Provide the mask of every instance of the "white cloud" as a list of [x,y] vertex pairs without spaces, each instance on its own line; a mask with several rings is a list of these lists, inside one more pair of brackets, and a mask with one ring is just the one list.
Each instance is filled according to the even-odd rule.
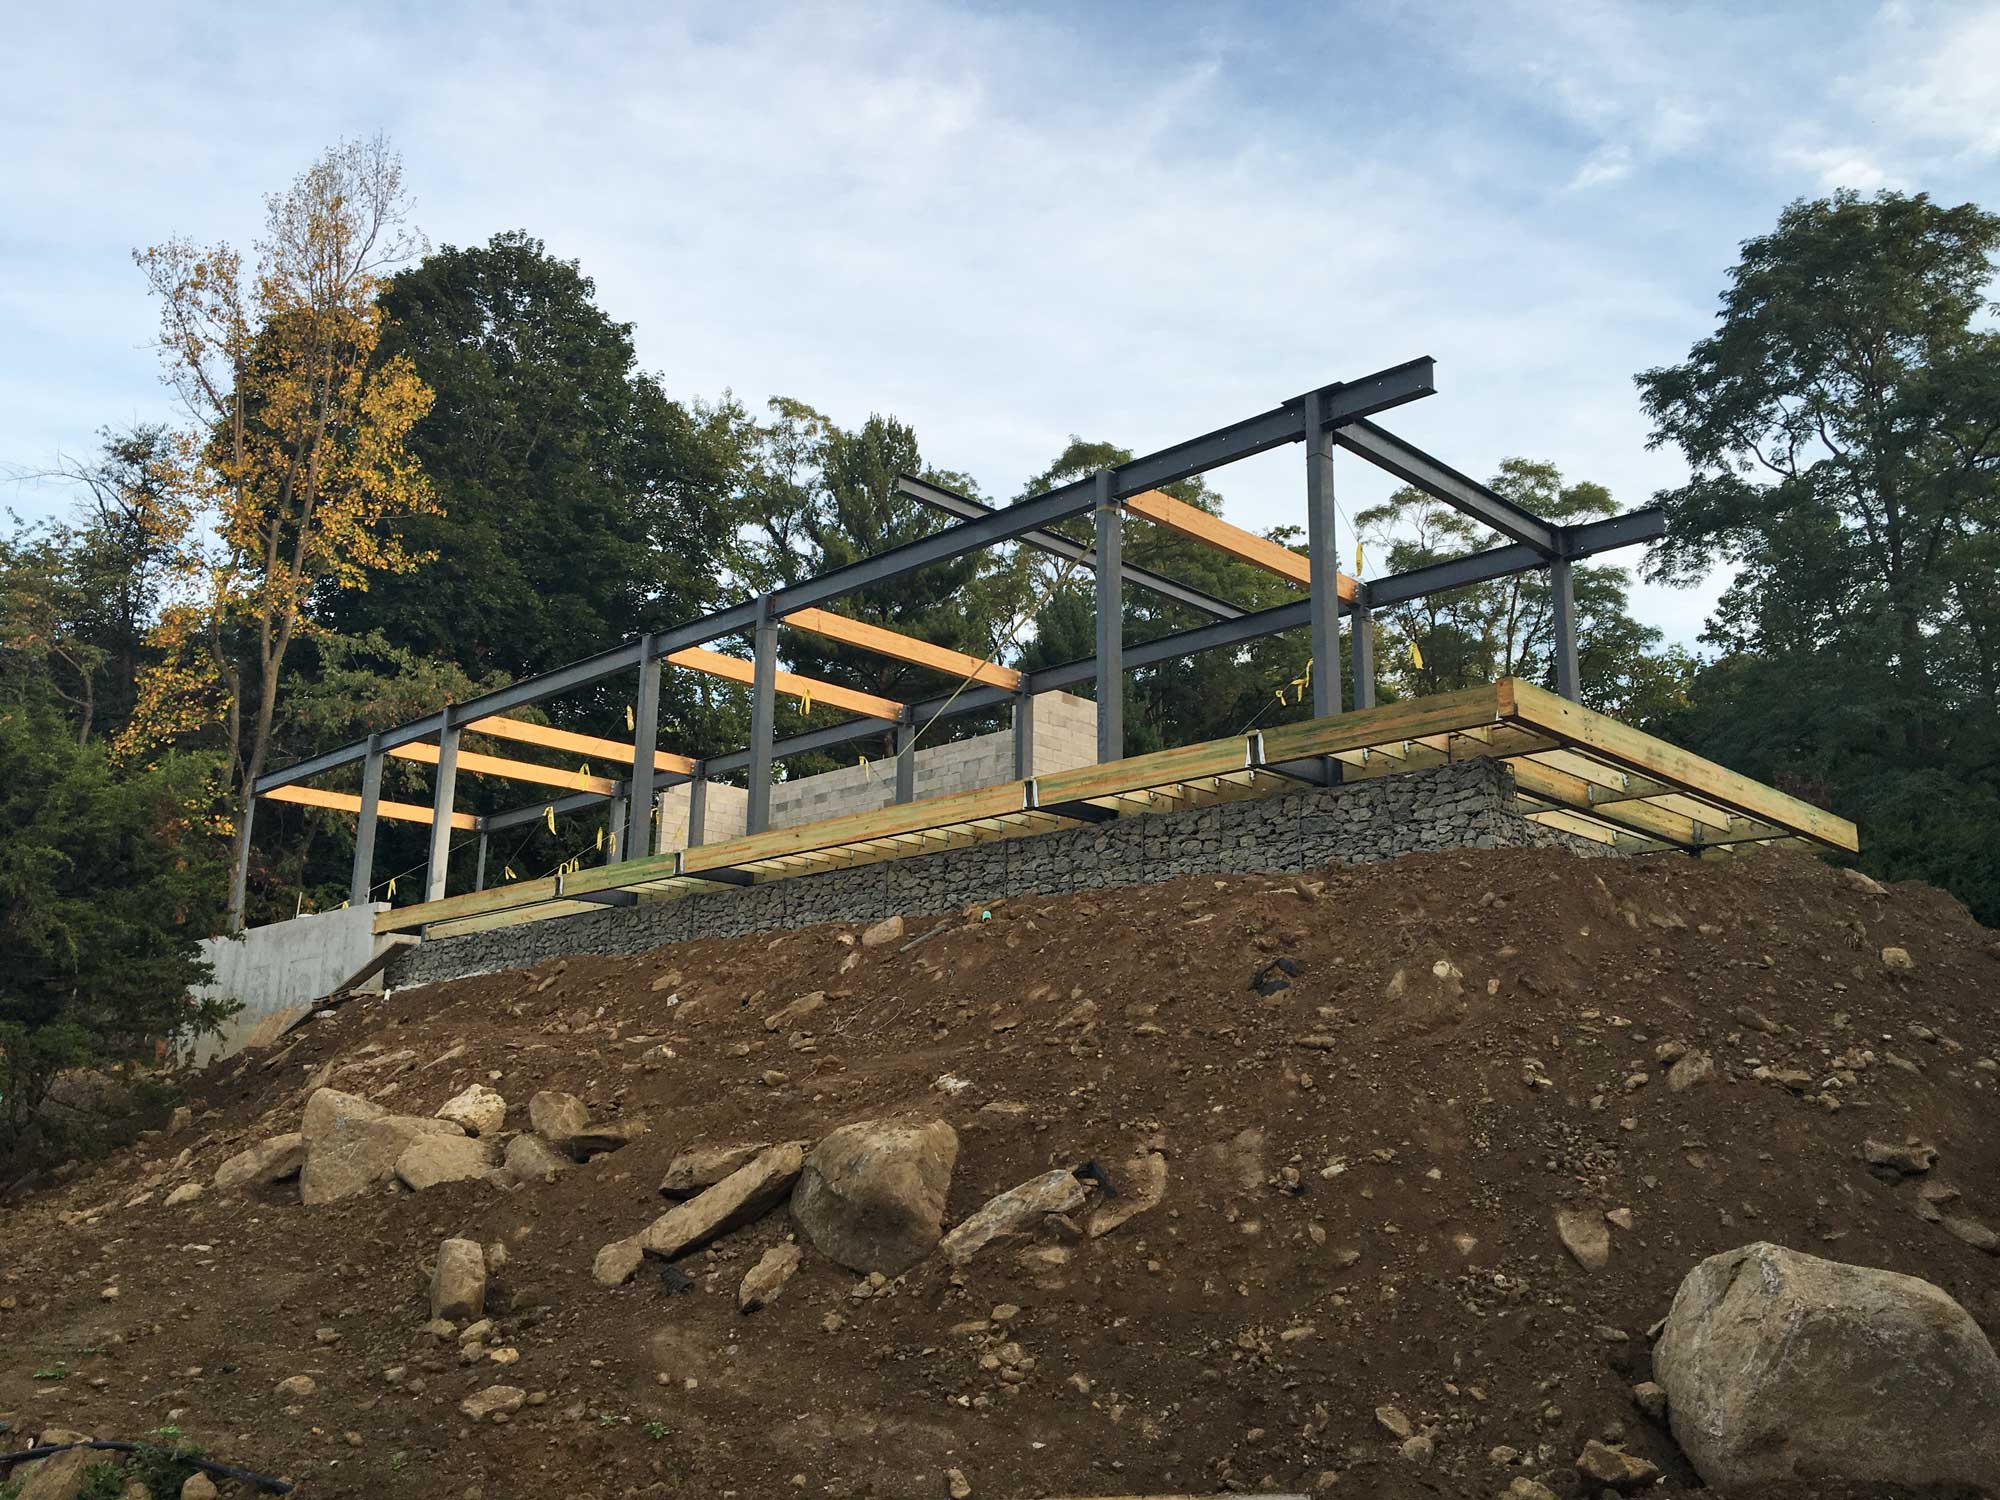
[[1593,152],[1576,171],[1569,184],[1571,190],[1584,191],[1613,184],[1623,180],[1631,174],[1633,164],[1630,149],[1619,145],[1607,145]]

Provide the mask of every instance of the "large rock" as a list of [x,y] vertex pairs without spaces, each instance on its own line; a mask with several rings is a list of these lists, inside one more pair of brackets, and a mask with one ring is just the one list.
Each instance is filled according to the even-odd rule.
[[1939,1288],[1910,1276],[1824,1260],[1767,1243],[1756,1243],[1703,1260],[1681,1283],[1654,1354],[1654,1376],[1667,1390],[1673,1435],[1709,1487],[1747,1495],[1782,1481],[1885,1483],[1914,1487],[1961,1486],[2000,1495],[2000,1357],[1964,1309]]
[[575,1162],[586,1162],[596,1156],[619,1149],[651,1131],[648,1121],[643,1116],[634,1116],[590,1124],[568,1136],[562,1147]]
[[775,1301],[800,1264],[803,1253],[795,1243],[785,1242],[770,1249],[744,1277],[739,1286],[737,1297],[740,1312],[753,1312]]
[[503,1096],[482,1084],[474,1083],[440,1107],[436,1117],[457,1125],[469,1136],[491,1137],[504,1127],[508,1104]]
[[218,1192],[271,1184],[298,1175],[305,1162],[306,1149],[303,1133],[293,1132],[270,1138],[228,1158],[217,1170],[214,1185]]
[[996,1239],[1035,1231],[1049,1214],[1069,1213],[1082,1206],[1089,1192],[1069,1169],[1054,1169],[996,1196],[946,1234],[937,1249],[952,1265],[964,1265]]
[[301,1174],[301,1200],[307,1204],[327,1203],[359,1194],[389,1179],[408,1146],[421,1138],[434,1135],[463,1137],[457,1125],[431,1118],[392,1115],[365,1100],[322,1087],[308,1101],[302,1129],[307,1155]]
[[566,1150],[568,1140],[588,1127],[588,1113],[581,1100],[571,1094],[558,1091],[541,1091],[532,1096],[529,1106],[531,1128],[558,1150]]
[[957,1133],[944,1121],[871,1120],[844,1126],[822,1140],[807,1159],[791,1204],[794,1218],[821,1254],[858,1272],[899,1275],[925,1257],[940,1241],[945,1203],[958,1150]]
[[426,1135],[411,1141],[395,1160],[394,1169],[396,1177],[412,1190],[421,1191],[447,1183],[482,1178],[496,1167],[496,1149],[490,1141],[459,1135]]
[[722,1180],[753,1159],[771,1144],[766,1142],[730,1144],[706,1144],[685,1148],[674,1156],[668,1166],[660,1190],[664,1196],[675,1199],[690,1197]]
[[792,1142],[770,1147],[728,1177],[659,1217],[642,1235],[639,1242],[646,1253],[670,1259],[700,1247],[734,1229],[755,1221],[781,1201],[799,1179],[805,1157],[800,1143]]
[[484,1252],[476,1241],[462,1238],[448,1238],[440,1244],[431,1285],[431,1315],[433,1319],[472,1321],[483,1316],[487,1282]]
[[[84,1487],[86,1471],[105,1460],[106,1455],[100,1450],[73,1448],[45,1460],[16,1466],[11,1473],[23,1483],[17,1500],[74,1500]],[[38,1447],[89,1441],[87,1434],[49,1426],[40,1433]]]
[[523,1133],[512,1138],[507,1145],[504,1164],[506,1173],[519,1183],[548,1182],[569,1165],[568,1159],[560,1155],[538,1136]]

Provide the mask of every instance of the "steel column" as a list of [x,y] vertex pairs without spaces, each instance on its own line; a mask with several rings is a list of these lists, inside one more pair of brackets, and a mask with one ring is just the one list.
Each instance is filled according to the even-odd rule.
[[1579,672],[1572,561],[1560,557],[1549,565],[1550,581],[1553,603],[1555,690],[1560,697],[1580,702]]
[[894,802],[899,805],[911,802],[914,796],[914,761],[916,728],[913,717],[906,708],[904,716],[895,729],[895,765]]
[[453,724],[453,715],[447,709],[443,716],[444,726],[439,733],[439,756],[434,775],[433,813],[426,884],[426,900],[441,900],[446,893],[452,830],[451,815],[454,809],[456,766],[460,732]]
[[1012,715],[1014,776],[1018,780],[1026,780],[1034,777],[1034,692],[1025,689],[1014,697]]
[[650,634],[642,639],[638,694],[634,714],[634,757],[629,782],[629,812],[619,856],[627,860],[645,857],[652,852],[651,835],[658,729],[661,665],[653,655],[654,639]]
[[697,762],[693,769],[693,778],[689,783],[689,809],[686,847],[697,847],[703,843],[705,832],[705,817],[708,783],[706,762]]
[[1338,580],[1338,526],[1334,500],[1333,435],[1325,420],[1325,394],[1317,390],[1304,395],[1311,636],[1311,683],[1315,718],[1342,712]]
[[371,897],[373,868],[383,764],[380,734],[370,734],[364,763],[360,809],[358,817],[349,900],[350,906],[357,907],[367,904]]
[[629,823],[629,807],[640,805],[622,796],[614,795],[609,801],[607,822],[605,860],[607,864],[617,862],[628,856],[621,849]]
[[1355,705],[1358,711],[1375,707],[1375,685],[1374,638],[1372,624],[1372,602],[1369,586],[1357,581],[1356,599],[1350,613],[1351,650]]
[[1124,757],[1123,708],[1121,515],[1115,494],[1113,472],[1105,469],[1096,475],[1096,579],[1094,603],[1096,620],[1097,758],[1100,764]]
[[486,829],[482,827],[479,833],[477,849],[477,858],[475,876],[475,891],[483,891],[486,887],[487,869],[489,850],[489,835]]
[[764,833],[769,827],[775,708],[775,677],[777,669],[777,621],[769,594],[758,598],[754,640],[754,658],[747,833]]

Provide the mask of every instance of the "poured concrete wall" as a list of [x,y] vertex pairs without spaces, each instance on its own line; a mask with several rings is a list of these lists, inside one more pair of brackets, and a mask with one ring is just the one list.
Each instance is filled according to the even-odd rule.
[[[780,828],[886,807],[894,802],[895,762],[887,757],[773,785],[770,826]],[[926,748],[920,741],[914,756],[914,798],[921,799],[996,785],[1014,780],[1013,735],[1010,729]],[[1060,692],[1036,694],[1032,773],[1038,777],[1096,762],[1096,707],[1093,702]],[[747,829],[748,792],[742,788],[712,781],[707,788],[703,841],[713,843],[742,835]],[[687,847],[689,793],[685,783],[662,792],[662,852]]]
[[243,1005],[219,1038],[205,1038],[196,1049],[196,1061],[203,1062],[266,1039],[269,1034],[325,996],[363,967],[389,939],[376,937],[372,930],[373,916],[389,908],[386,902],[304,915],[291,920],[249,929],[238,938],[213,938],[202,942],[202,955],[214,968],[213,982],[195,989],[197,998],[226,998]]

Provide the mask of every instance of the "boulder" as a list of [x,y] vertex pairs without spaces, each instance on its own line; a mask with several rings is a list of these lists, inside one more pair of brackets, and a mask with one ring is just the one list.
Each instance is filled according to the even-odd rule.
[[221,1164],[213,1181],[217,1192],[270,1184],[298,1175],[305,1162],[305,1141],[302,1133],[293,1132],[273,1137],[232,1156]]
[[799,1179],[805,1155],[801,1143],[793,1142],[770,1147],[726,1178],[660,1216],[639,1238],[645,1252],[668,1260],[702,1246],[736,1228],[755,1221],[781,1201]]
[[482,1084],[475,1083],[445,1103],[436,1113],[436,1117],[457,1125],[470,1137],[491,1137],[504,1127],[507,1105],[503,1096]]
[[763,1024],[766,1031],[776,1032],[796,1025],[823,1007],[825,1000],[824,991],[813,991],[794,1000],[764,1018]]
[[457,1126],[438,1119],[388,1114],[366,1101],[322,1087],[308,1103],[303,1131],[307,1157],[301,1173],[301,1201],[308,1205],[326,1203],[357,1195],[387,1180],[395,1172],[400,1158],[413,1143],[429,1135],[465,1139]]
[[1824,1260],[1768,1243],[1756,1243],[1708,1258],[1690,1272],[1678,1289],[1654,1354],[1654,1375],[1667,1392],[1672,1433],[1691,1462],[1710,1487],[1746,1495],[1785,1481],[1880,1483],[1916,1488],[1958,1486],[2000,1494],[2000,1357],[1966,1311],[1940,1288],[1907,1275]]
[[163,1201],[163,1206],[170,1208],[180,1206],[198,1199],[203,1196],[205,1190],[202,1184],[194,1181],[183,1185],[170,1192]]
[[617,1150],[649,1132],[651,1126],[644,1117],[635,1116],[586,1125],[568,1136],[562,1147],[573,1161],[586,1162],[596,1156]]
[[753,1312],[775,1301],[800,1264],[802,1253],[797,1243],[785,1242],[766,1252],[741,1281],[737,1296],[739,1311],[745,1313]]
[[508,1175],[520,1183],[548,1182],[569,1165],[568,1160],[556,1152],[537,1135],[523,1134],[512,1137],[506,1148],[504,1166]]
[[1902,1144],[1879,1141],[1871,1138],[1864,1141],[1862,1148],[1863,1159],[1874,1174],[1891,1182],[1901,1177],[1926,1174],[1934,1167],[1938,1156],[1938,1149],[1933,1145],[1908,1143]]
[[1082,1206],[1088,1195],[1088,1188],[1069,1169],[1055,1169],[1014,1187],[988,1201],[944,1237],[937,1248],[952,1265],[963,1265],[996,1239],[1035,1231],[1049,1214],[1069,1213]]
[[835,1262],[862,1273],[900,1274],[924,1258],[939,1242],[946,1198],[958,1150],[957,1135],[945,1121],[869,1120],[840,1127],[821,1141],[806,1160],[792,1203],[793,1217],[817,1249]]
[[[14,1466],[11,1475],[22,1483],[17,1500],[75,1500],[84,1487],[87,1470],[105,1460],[106,1455],[100,1450],[74,1448],[34,1463]],[[89,1441],[88,1434],[48,1426],[41,1431],[37,1446],[52,1446]]]
[[662,1195],[671,1198],[687,1198],[720,1181],[753,1159],[769,1146],[769,1142],[699,1145],[687,1148],[676,1154],[670,1162],[660,1188]]
[[394,1169],[395,1176],[412,1190],[421,1191],[447,1183],[482,1178],[496,1167],[496,1150],[491,1142],[461,1135],[426,1135],[411,1141],[395,1160]]
[[572,1094],[558,1091],[540,1091],[531,1097],[529,1105],[530,1124],[534,1131],[560,1150],[569,1137],[583,1130],[588,1124],[588,1113],[581,1100]]
[[1131,1220],[1157,1207],[1164,1199],[1168,1177],[1166,1157],[1157,1151],[1133,1158],[1115,1171],[1113,1180],[1118,1196],[1104,1200],[1093,1212],[1086,1226],[1089,1237],[1096,1238],[1112,1232]]
[[215,1484],[205,1473],[198,1472],[187,1477],[181,1486],[179,1492],[179,1500],[218,1500],[219,1492]]
[[1610,1234],[1601,1216],[1594,1211],[1578,1209],[1565,1209],[1557,1211],[1556,1228],[1562,1243],[1579,1265],[1588,1270],[1602,1269],[1609,1262],[1611,1247]]
[[1712,1057],[1706,1052],[1689,1052],[1674,1062],[1667,1072],[1666,1079],[1669,1090],[1678,1093],[1714,1077],[1715,1069]]
[[483,1315],[487,1283],[487,1275],[484,1252],[476,1241],[462,1238],[447,1238],[440,1245],[431,1284],[430,1303],[432,1319],[476,1319]]
[[460,1404],[459,1409],[464,1416],[475,1423],[491,1420],[503,1420],[520,1410],[526,1401],[526,1393],[520,1388],[502,1385],[493,1385],[466,1397]]
[[603,1246],[594,1258],[592,1269],[593,1278],[601,1285],[612,1286],[623,1285],[636,1274],[644,1258],[639,1236],[630,1236]]
[[905,928],[904,920],[899,914],[881,920],[867,927],[860,937],[863,948],[874,948],[898,940],[903,936]]

